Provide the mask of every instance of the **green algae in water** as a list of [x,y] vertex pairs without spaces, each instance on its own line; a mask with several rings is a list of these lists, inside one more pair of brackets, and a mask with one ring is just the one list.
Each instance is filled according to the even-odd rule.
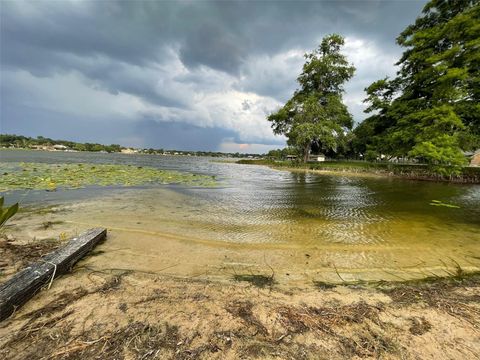
[[459,208],[461,207],[456,205],[445,203],[439,200],[431,200],[430,204],[428,205],[440,207],[455,208]]
[[25,190],[25,189],[54,191],[59,188],[64,189],[74,189],[92,185],[107,186],[135,186],[153,184],[180,184],[192,186],[209,187],[216,185],[215,177],[182,172],[163,170],[151,167],[140,167],[129,165],[97,164],[56,164],[34,163],[1,163],[0,188],[1,192],[13,190]]

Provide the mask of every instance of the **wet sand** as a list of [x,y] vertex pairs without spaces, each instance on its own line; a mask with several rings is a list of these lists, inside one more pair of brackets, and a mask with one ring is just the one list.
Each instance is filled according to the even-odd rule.
[[[407,280],[435,275],[444,276],[456,271],[458,267],[466,271],[480,271],[479,234],[474,226],[458,224],[448,232],[449,224],[442,224],[432,216],[403,217],[399,215],[394,219],[385,220],[364,216],[363,222],[331,221],[318,219],[314,209],[302,208],[303,213],[292,221],[279,221],[280,216],[273,216],[266,211],[261,211],[257,214],[250,212],[242,218],[235,218],[222,203],[219,208],[201,198],[167,189],[145,189],[141,190],[126,190],[94,199],[56,205],[46,209],[38,208],[27,209],[13,219],[6,231],[16,238],[14,244],[27,244],[36,241],[70,237],[92,227],[106,227],[109,232],[107,241],[96,248],[98,256],[92,256],[85,260],[85,264],[98,270],[116,268],[182,277],[197,277],[207,280],[229,280],[236,275],[275,275],[280,287],[287,289],[291,287],[309,288],[314,281],[338,283],[353,281]],[[339,219],[346,214],[338,214]]]

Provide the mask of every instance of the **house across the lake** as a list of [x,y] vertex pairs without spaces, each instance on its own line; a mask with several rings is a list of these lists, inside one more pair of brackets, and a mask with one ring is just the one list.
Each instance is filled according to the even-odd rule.
[[318,155],[313,154],[310,154],[308,160],[310,162],[324,162],[326,159],[325,155],[321,154],[316,154]]
[[129,148],[124,148],[126,149],[121,149],[121,153],[126,154],[134,154],[138,153],[138,150],[137,149]]
[[68,149],[68,147],[64,145],[58,144],[54,145],[53,144],[53,149],[59,151],[64,151]]
[[480,149],[478,149],[473,155],[471,158],[470,162],[470,166],[480,166]]

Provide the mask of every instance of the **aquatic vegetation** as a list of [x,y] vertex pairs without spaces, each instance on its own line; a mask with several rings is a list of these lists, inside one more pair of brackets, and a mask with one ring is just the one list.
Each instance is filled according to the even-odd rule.
[[262,275],[256,274],[237,274],[233,276],[233,280],[239,282],[247,282],[257,287],[262,288],[269,287],[273,286],[276,282],[273,274],[269,276]]
[[431,200],[430,204],[429,205],[441,207],[454,208],[460,208],[459,206],[451,204],[445,203],[439,200]]
[[313,279],[313,284],[317,289],[322,290],[328,290],[333,289],[339,285],[339,284],[330,283],[322,281],[314,280]]
[[18,203],[15,204],[9,207],[3,208],[4,202],[4,197],[0,197],[0,228],[13,216],[18,212],[19,207]]
[[151,167],[140,167],[129,165],[97,164],[87,164],[83,163],[75,164],[16,163],[0,163],[1,174],[0,179],[0,191],[19,190],[28,189],[54,191],[58,189],[74,189],[93,185],[102,186],[135,186],[153,184],[179,184],[208,187],[216,184],[215,178],[211,176],[180,172],[163,170]]
[[54,226],[55,225],[59,224],[63,224],[65,222],[61,220],[57,220],[55,221],[48,221],[42,222],[41,226],[38,228],[41,229],[46,230]]

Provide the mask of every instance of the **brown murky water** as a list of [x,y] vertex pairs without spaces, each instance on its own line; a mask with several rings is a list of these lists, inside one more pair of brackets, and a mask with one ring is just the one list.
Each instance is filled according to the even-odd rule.
[[[130,163],[216,175],[222,183],[216,188],[168,187],[89,189],[51,193],[39,192],[4,194],[10,202],[20,198],[25,206],[57,205],[66,211],[45,215],[32,215],[29,221],[32,225],[45,220],[65,220],[63,227],[69,231],[80,231],[91,226],[103,226],[109,229],[109,239],[97,248],[101,253],[83,261],[82,265],[97,269],[119,268],[189,277],[197,277],[221,280],[244,274],[274,274],[280,285],[296,286],[313,280],[328,281],[354,280],[405,279],[435,274],[443,275],[459,266],[465,270],[480,270],[480,187],[476,185],[454,185],[379,178],[370,178],[294,173],[253,166],[209,162],[201,158],[174,158],[122,155],[38,153],[10,154],[1,161],[92,162]],[[459,207],[434,206],[432,200],[455,205]]]

